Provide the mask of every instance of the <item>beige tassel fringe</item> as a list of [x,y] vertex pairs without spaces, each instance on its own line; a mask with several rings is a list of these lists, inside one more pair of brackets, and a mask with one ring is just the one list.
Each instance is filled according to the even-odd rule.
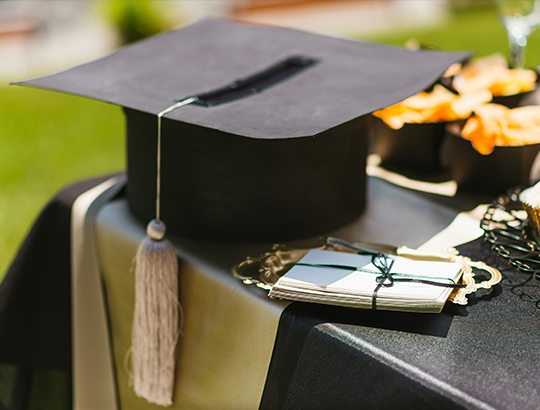
[[149,224],[147,228],[148,236],[140,244],[137,253],[135,271],[135,304],[132,331],[132,343],[131,352],[133,387],[137,396],[144,398],[150,402],[165,406],[171,405],[174,388],[176,349],[179,336],[178,267],[177,257],[173,246],[168,240],[164,239],[165,231],[165,225],[161,221],[154,219]]

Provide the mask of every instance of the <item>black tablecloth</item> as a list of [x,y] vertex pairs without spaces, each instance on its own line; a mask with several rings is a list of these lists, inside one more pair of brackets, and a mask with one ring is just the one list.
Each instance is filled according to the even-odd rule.
[[[464,307],[447,304],[442,314],[421,314],[358,310],[301,303],[292,303],[282,314],[260,409],[434,408],[478,408],[535,409],[540,407],[540,389],[536,387],[535,377],[540,369],[540,351],[535,347],[540,335],[539,317],[540,287],[526,275],[510,267],[492,252],[488,244],[480,239],[459,247],[461,253],[501,269],[504,280],[493,289],[469,296],[469,305]],[[28,236],[0,288],[0,393],[0,408],[45,408],[70,408],[71,330],[70,313],[70,206],[77,195],[105,178],[101,178],[73,185],[55,197],[45,209]]]
[[43,210],[27,236],[0,286],[0,408],[19,409],[45,408],[68,409],[71,405],[71,284],[70,232],[71,228],[71,207],[77,196],[110,177],[101,177],[73,184],[57,194]]

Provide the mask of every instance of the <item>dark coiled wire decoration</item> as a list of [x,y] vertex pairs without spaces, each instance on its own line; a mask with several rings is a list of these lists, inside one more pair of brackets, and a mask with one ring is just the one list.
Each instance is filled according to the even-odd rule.
[[509,264],[515,267],[520,271],[530,273],[536,278],[540,279],[540,244],[530,228],[528,222],[526,215],[519,201],[519,188],[514,190],[495,199],[485,213],[481,221],[480,226],[484,232],[484,239],[492,245],[492,249],[501,257],[508,260]]

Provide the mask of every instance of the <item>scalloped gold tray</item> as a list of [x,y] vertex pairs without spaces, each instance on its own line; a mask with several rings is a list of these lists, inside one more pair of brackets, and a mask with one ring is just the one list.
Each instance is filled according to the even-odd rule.
[[[246,284],[253,284],[265,290],[270,290],[277,280],[291,268],[311,249],[340,250],[328,244],[313,248],[297,249],[288,247],[284,245],[276,244],[271,251],[264,253],[258,257],[249,257],[232,268],[232,276]],[[467,257],[459,255],[455,248],[450,248],[439,253],[418,253],[411,257],[415,259],[458,261],[464,267],[460,283],[465,284],[464,288],[455,289],[449,296],[447,300],[453,303],[461,305],[467,305],[468,301],[466,296],[482,288],[489,289],[501,281],[502,277],[498,270],[480,261],[473,261]],[[484,281],[476,282],[473,268],[484,270],[490,274],[490,278]],[[248,267],[258,263],[257,275],[251,275],[246,272]],[[415,250],[411,250],[411,256]]]

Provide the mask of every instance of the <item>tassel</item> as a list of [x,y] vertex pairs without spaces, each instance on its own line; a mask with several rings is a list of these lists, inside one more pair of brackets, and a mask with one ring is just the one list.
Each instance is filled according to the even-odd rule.
[[162,221],[154,219],[148,224],[147,231],[148,236],[140,244],[136,255],[135,276],[135,304],[132,331],[132,343],[131,352],[133,387],[136,395],[156,404],[166,406],[171,405],[174,388],[175,365],[176,359],[176,347],[179,336],[178,268],[177,258],[173,245],[164,237],[166,228]]
[[140,244],[135,257],[135,304],[132,331],[131,359],[133,388],[137,396],[141,397],[152,403],[165,406],[171,406],[174,387],[176,348],[182,325],[182,308],[178,300],[178,262],[173,245],[164,238],[166,229],[165,224],[160,220],[161,174],[161,120],[164,115],[178,108],[196,101],[198,97],[190,97],[175,103],[157,114],[156,203],[156,216],[147,226],[147,236]]

